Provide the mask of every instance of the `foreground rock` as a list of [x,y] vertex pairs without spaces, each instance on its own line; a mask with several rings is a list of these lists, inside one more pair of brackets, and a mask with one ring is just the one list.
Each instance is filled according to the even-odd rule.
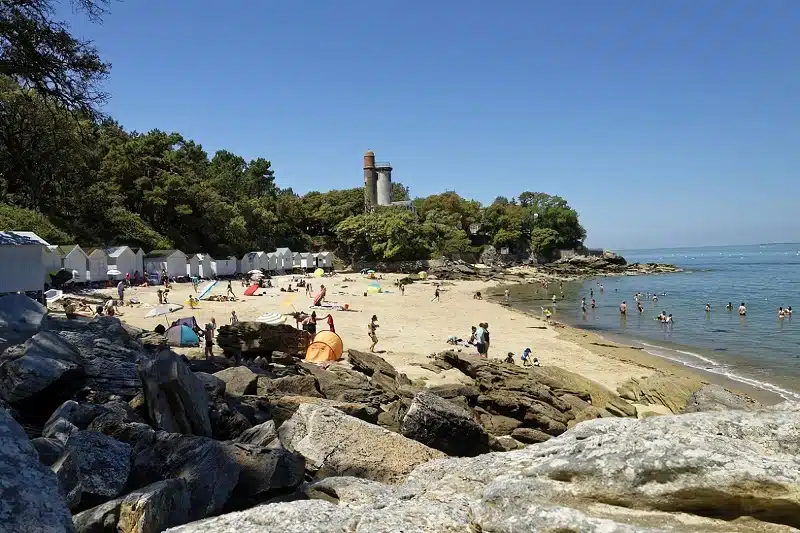
[[325,499],[263,506],[176,528],[173,533],[267,533],[332,532],[383,533],[412,530],[420,532],[579,532],[612,533],[663,532],[788,533],[800,525],[800,473],[796,458],[800,450],[800,404],[788,404],[755,412],[735,411],[656,417],[646,419],[608,418],[585,422],[564,435],[521,450],[483,455],[475,458],[434,461],[417,467],[401,485],[391,486],[356,478],[328,478],[309,488],[309,497]]
[[0,353],[9,346],[23,343],[41,330],[46,329],[47,318],[47,307],[23,294],[14,293],[0,296]]
[[707,384],[691,395],[686,405],[685,412],[717,411],[726,410],[754,410],[763,407],[758,401],[743,395],[732,392],[718,385],[711,384]]
[[429,392],[420,392],[414,398],[403,420],[399,431],[405,436],[454,456],[475,456],[489,451],[489,437],[485,429],[473,420],[471,413],[464,408]]
[[28,533],[38,531],[43,531],[42,526],[47,525],[47,533],[67,533],[72,531],[71,514],[61,495],[57,478],[51,470],[39,462],[36,452],[21,427],[11,417],[5,409],[0,408],[0,529],[5,533]]
[[194,375],[183,361],[172,352],[164,350],[152,359],[143,361],[138,369],[144,386],[145,401],[151,421],[159,428],[169,432],[211,437],[212,431],[208,406],[209,398],[203,382]]
[[692,395],[702,387],[704,383],[698,379],[691,376],[678,376],[658,371],[644,378],[631,378],[616,389],[622,398],[640,403],[662,405],[666,407],[676,414],[684,411]]
[[429,460],[444,457],[442,453],[410,439],[347,415],[332,407],[306,404],[301,404],[292,418],[281,425],[278,432],[281,441],[286,448],[303,456],[306,460],[306,470],[320,478],[333,475],[351,475],[384,482],[395,482],[400,480],[416,466]]

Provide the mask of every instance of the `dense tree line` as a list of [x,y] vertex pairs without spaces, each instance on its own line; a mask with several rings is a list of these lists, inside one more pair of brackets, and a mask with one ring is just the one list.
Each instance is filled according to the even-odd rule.
[[[179,134],[154,130],[146,133],[130,132],[97,110],[104,96],[94,88],[110,69],[88,43],[74,39],[65,26],[51,20],[50,2],[43,0],[0,0],[0,229],[31,230],[56,243],[77,242],[86,246],[124,244],[150,249],[175,247],[187,252],[204,251],[216,256],[237,255],[253,250],[270,250],[283,245],[298,250],[330,248],[343,258],[389,260],[412,259],[479,251],[484,244],[546,254],[555,249],[579,245],[586,236],[576,213],[561,197],[527,191],[512,199],[500,197],[486,207],[450,192],[414,200],[418,212],[386,207],[365,215],[363,188],[297,194],[290,188],[278,187],[270,160],[261,157],[250,161],[224,149],[209,156],[198,143]],[[101,15],[106,2],[83,0],[77,3],[92,17]],[[400,184],[394,184],[394,200],[408,200],[408,191]]]

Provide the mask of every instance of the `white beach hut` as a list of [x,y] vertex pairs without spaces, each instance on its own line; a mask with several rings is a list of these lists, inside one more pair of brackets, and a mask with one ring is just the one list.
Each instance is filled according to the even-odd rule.
[[115,278],[124,278],[128,273],[132,278],[137,270],[142,274],[143,272],[143,264],[140,268],[138,263],[139,259],[133,250],[126,246],[119,246],[105,249],[108,259],[108,270],[114,269],[120,271],[120,275]]
[[107,273],[109,269],[108,264],[108,256],[103,248],[93,248],[92,249],[88,249],[87,254],[89,258],[89,280],[95,282],[104,281],[108,279]]
[[225,259],[213,259],[211,262],[211,270],[215,277],[226,277],[235,275],[237,271],[237,257],[231,256]]
[[45,283],[50,283],[50,273],[55,273],[62,268],[63,258],[55,246],[52,246],[46,241],[33,232],[21,231],[14,231],[10,233],[30,239],[40,243],[42,247],[42,262],[44,270],[44,279]]
[[193,254],[188,257],[188,271],[189,275],[205,279],[211,278],[212,273],[211,264],[212,258],[207,254],[197,253],[199,254]]
[[173,249],[166,250],[154,250],[144,256],[144,269],[148,272],[155,272],[160,274],[162,270],[166,270],[168,275],[172,277],[183,277],[187,275],[187,258],[185,254],[179,250]]
[[294,255],[292,251],[288,248],[277,248],[275,252],[276,256],[276,271],[289,271],[293,269],[294,263]]
[[59,245],[56,250],[62,255],[62,268],[73,272],[73,282],[78,283],[84,283],[89,280],[90,262],[88,256],[80,246],[74,245]]
[[43,245],[41,241],[20,234],[16,232],[0,232],[0,264],[3,270],[3,274],[0,278],[0,294],[14,292],[43,291],[45,271],[43,260]]
[[277,257],[276,252],[270,252],[266,254],[267,271],[274,272],[278,270],[278,261]]
[[329,269],[333,267],[333,253],[326,251],[322,251],[317,253],[313,254],[314,258],[314,268],[318,268]]
[[296,255],[299,255],[299,265],[295,265],[305,269],[309,269],[314,268],[315,263],[314,262],[314,254],[307,252],[301,252]]
[[142,248],[130,248],[135,255],[136,259],[134,270],[132,274],[137,270],[143,275],[145,270],[144,265],[144,259],[147,254],[146,254]]

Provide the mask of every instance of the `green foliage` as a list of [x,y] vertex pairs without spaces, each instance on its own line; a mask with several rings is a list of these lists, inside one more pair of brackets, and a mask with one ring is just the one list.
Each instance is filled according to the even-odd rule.
[[42,214],[31,210],[12,206],[4,204],[0,204],[0,227],[5,231],[32,231],[44,240],[54,244],[59,243],[68,243],[72,242],[72,237],[68,234],[60,230],[53,224]]

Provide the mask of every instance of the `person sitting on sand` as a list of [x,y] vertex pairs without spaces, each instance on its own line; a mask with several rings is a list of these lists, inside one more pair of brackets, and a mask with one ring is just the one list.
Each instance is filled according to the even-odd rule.
[[473,299],[476,300],[480,300],[484,299],[482,297],[481,291],[478,291],[474,294]]
[[538,367],[540,366],[540,362],[539,362],[538,358],[534,357],[533,360],[533,365],[534,367]]
[[195,309],[200,306],[199,305],[199,300],[192,295],[189,295],[188,301],[189,301],[190,307],[191,309]]
[[741,316],[746,316],[747,312],[747,310],[744,302],[742,302],[739,307],[738,310],[738,314]]
[[619,308],[620,314],[623,316],[625,316],[627,312],[627,306],[626,301],[624,301],[620,304]]
[[732,304],[733,303],[729,302],[728,303],[726,306],[726,310],[728,311],[732,311]]
[[368,325],[368,335],[372,343],[370,347],[370,352],[374,353],[376,344],[378,343],[378,338],[376,334],[376,331],[379,326],[377,323],[378,319],[376,315],[373,315]]
[[505,361],[505,363],[514,364],[514,355],[512,352],[508,352]]
[[473,346],[476,342],[476,332],[477,328],[473,325],[471,328],[471,334],[467,343],[468,344]]

